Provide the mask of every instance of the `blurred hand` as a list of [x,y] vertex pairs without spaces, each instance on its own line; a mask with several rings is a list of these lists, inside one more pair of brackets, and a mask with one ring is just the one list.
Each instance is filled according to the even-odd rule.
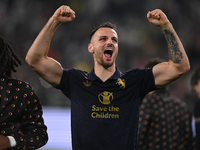
[[75,18],[75,12],[68,6],[64,5],[62,6],[57,9],[52,17],[61,23],[68,22],[70,22],[74,20]]
[[0,150],[5,150],[10,147],[10,141],[9,141],[8,137],[1,135],[0,136]]
[[147,14],[147,17],[150,23],[151,23],[162,28],[163,29],[167,28],[167,25],[170,23],[166,15],[159,9],[156,9],[154,10],[150,12],[150,10]]

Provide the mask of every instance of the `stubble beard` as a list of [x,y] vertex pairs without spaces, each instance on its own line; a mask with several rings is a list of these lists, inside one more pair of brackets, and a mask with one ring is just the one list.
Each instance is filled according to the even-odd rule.
[[103,56],[101,57],[96,57],[96,63],[106,69],[113,66],[115,61],[113,60],[106,62],[103,60]]

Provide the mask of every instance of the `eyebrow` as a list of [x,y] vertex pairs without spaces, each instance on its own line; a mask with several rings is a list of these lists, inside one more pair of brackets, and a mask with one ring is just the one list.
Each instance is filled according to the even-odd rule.
[[99,38],[108,37],[106,36],[100,36]]
[[[101,36],[98,38],[107,38],[109,36]],[[112,39],[115,38],[113,39],[118,39],[118,38],[114,36],[115,37],[111,37]]]

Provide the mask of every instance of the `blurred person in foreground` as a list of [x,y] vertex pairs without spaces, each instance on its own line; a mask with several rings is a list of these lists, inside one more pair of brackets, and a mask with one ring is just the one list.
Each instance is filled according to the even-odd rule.
[[[171,94],[170,93],[166,86],[164,87],[149,93],[143,100],[141,104],[140,111],[139,120],[138,135],[138,139],[137,150],[170,150],[168,149],[177,150],[194,150],[194,143],[192,127],[192,113],[186,104],[178,98]],[[164,60],[157,58],[153,58],[145,63],[144,68],[152,68],[158,64],[164,62]]]
[[43,114],[41,104],[38,98],[35,94],[32,87],[27,83],[18,79],[11,77],[12,72],[16,72],[15,68],[21,65],[21,61],[13,51],[9,44],[4,38],[0,36],[0,150],[24,150],[37,149],[41,147],[47,143],[48,138],[47,131],[46,133],[47,128],[44,124],[44,119],[43,121],[42,114]]
[[[118,52],[118,36],[115,26],[109,22],[103,24],[94,29],[90,36],[90,42],[88,45],[88,51],[93,55],[94,61],[94,68],[89,74],[85,71],[73,68],[71,69],[66,69],[62,67],[60,63],[48,56],[48,52],[53,35],[60,24],[66,22],[71,22],[75,17],[75,12],[68,6],[64,5],[59,7],[48,21],[36,38],[29,50],[26,57],[26,61],[35,72],[54,87],[61,90],[71,101],[71,117],[72,139],[72,144],[73,150],[135,150],[136,148],[139,111],[140,103],[146,94],[158,88],[161,88],[169,84],[179,78],[190,70],[190,65],[184,49],[172,25],[162,11],[158,9],[148,12],[147,17],[149,22],[161,28],[166,38],[169,48],[169,54],[170,58],[169,62],[165,62],[158,65],[152,69],[133,69],[124,73],[120,72],[115,63]],[[78,51],[74,51],[73,56]]]
[[196,137],[195,135],[196,146],[196,150],[200,150],[200,67],[196,68],[192,75],[191,80],[191,85],[192,89],[196,92],[197,95],[199,100],[195,103],[194,108],[194,115],[195,129],[195,133]]

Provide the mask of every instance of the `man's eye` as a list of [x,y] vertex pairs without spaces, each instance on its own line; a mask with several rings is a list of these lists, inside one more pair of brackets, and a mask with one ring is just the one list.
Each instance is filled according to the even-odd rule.
[[107,38],[102,38],[99,40],[105,40]]
[[113,39],[114,42],[117,42],[117,39]]

